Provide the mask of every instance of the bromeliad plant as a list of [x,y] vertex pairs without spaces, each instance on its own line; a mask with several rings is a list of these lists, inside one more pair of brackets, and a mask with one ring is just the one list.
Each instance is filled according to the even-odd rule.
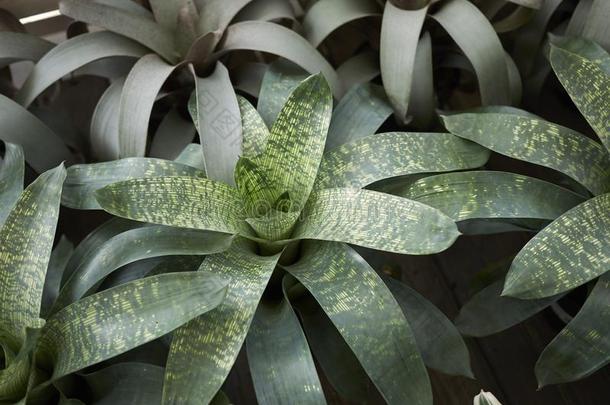
[[79,300],[50,315],[50,309],[58,290],[62,274],[71,251],[69,244],[62,240],[55,251],[51,252],[59,210],[62,185],[67,172],[62,165],[43,173],[22,192],[24,165],[21,147],[7,143],[3,164],[0,170],[0,320],[0,402],[25,404],[34,403],[51,403],[65,397],[54,388],[62,378],[76,371],[110,358],[164,335],[179,326],[215,307],[223,300],[227,290],[228,280],[201,271],[159,275],[126,283]]
[[[204,259],[199,272],[231,278],[225,301],[213,311],[199,317],[174,332],[166,367],[163,397],[164,403],[204,403],[212,399],[228,374],[246,337],[249,361],[259,403],[325,403],[324,397],[309,348],[324,365],[324,371],[333,384],[342,385],[341,371],[324,357],[325,353],[353,355],[388,403],[431,404],[431,391],[424,364],[452,373],[470,375],[468,356],[463,341],[441,313],[405,285],[388,280],[390,289],[367,263],[346,243],[387,251],[411,254],[427,254],[443,251],[460,235],[454,222],[438,210],[410,200],[362,188],[381,179],[414,173],[446,171],[480,167],[488,160],[488,150],[445,133],[387,133],[361,137],[324,152],[332,107],[331,92],[321,74],[307,78],[290,95],[269,130],[254,108],[244,98],[239,99],[242,122],[241,156],[235,167],[235,186],[200,176],[186,175],[136,178],[108,185],[95,191],[98,205],[112,214],[129,219],[181,228],[180,232],[196,229],[234,235],[230,249]],[[307,341],[292,305],[298,309],[307,335]],[[430,328],[437,330],[438,339],[430,339]],[[331,343],[338,350],[328,351]]]
[[[476,142],[498,153],[555,170],[572,179],[567,183],[574,191],[537,179],[512,173],[482,171],[457,173],[434,176],[419,180],[405,190],[401,195],[437,208],[457,221],[472,219],[491,219],[502,222],[519,220],[521,225],[533,225],[532,220],[543,221],[544,228],[526,244],[513,260],[505,281],[499,281],[480,292],[462,310],[457,322],[461,330],[467,335],[482,336],[500,331],[525,319],[555,302],[572,289],[588,283],[592,288],[584,304],[578,313],[543,351],[536,365],[536,374],[540,385],[568,382],[587,376],[610,362],[610,280],[607,273],[610,268],[610,131],[610,56],[598,45],[588,40],[568,37],[552,37],[549,59],[553,69],[575,104],[598,136],[601,143],[575,131],[521,111],[497,109],[481,113],[456,114],[444,117],[445,126],[457,136]],[[483,326],[479,320],[483,318],[487,320]]]

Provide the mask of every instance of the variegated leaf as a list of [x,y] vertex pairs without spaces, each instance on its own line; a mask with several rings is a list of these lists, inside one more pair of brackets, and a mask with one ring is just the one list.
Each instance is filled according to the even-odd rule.
[[238,102],[241,116],[242,134],[243,137],[242,148],[243,157],[252,158],[262,153],[265,148],[267,140],[270,134],[266,125],[262,118],[254,107],[244,97],[238,96]]

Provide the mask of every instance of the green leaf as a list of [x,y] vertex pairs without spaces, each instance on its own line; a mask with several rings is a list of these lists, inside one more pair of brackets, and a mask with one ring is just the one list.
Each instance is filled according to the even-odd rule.
[[108,162],[90,164],[74,165],[68,169],[62,197],[62,204],[71,208],[80,209],[101,209],[95,198],[95,191],[116,182],[140,178],[149,178],[167,176],[192,176],[196,178],[204,178],[206,173],[187,165],[166,160],[151,158],[126,158],[119,160]]
[[91,399],[95,404],[135,405],[160,404],[161,400],[164,368],[153,364],[133,362],[126,362],[111,365],[100,370],[81,375],[91,392]]
[[264,151],[267,140],[270,134],[266,125],[262,118],[257,111],[245,97],[237,96],[240,112],[243,137],[242,148],[242,155],[247,158],[252,158],[260,154]]
[[151,144],[149,156],[154,157],[167,159],[171,160],[176,158],[193,140],[196,134],[196,130],[191,120],[184,119],[176,106],[168,112],[159,125]]
[[435,20],[445,29],[460,48],[472,65],[477,77],[482,105],[507,105],[511,102],[509,80],[505,52],[499,39],[492,25],[476,6],[467,0],[450,0],[443,3],[442,7],[430,16]]
[[[26,327],[24,331],[25,339],[15,357],[8,358],[6,355],[7,351],[7,347],[3,347],[5,354],[4,362],[7,362],[0,372],[0,401],[7,403],[25,404],[24,398],[28,385],[33,357],[33,350],[36,344],[40,332],[40,328],[44,323],[43,319],[39,319],[34,328]],[[22,401],[17,400],[22,399]]]
[[168,64],[155,54],[148,54],[138,60],[127,76],[122,90],[119,108],[119,157],[145,156],[150,116],[155,100],[161,88],[168,77],[179,65],[175,66]]
[[554,220],[566,211],[583,202],[585,198],[573,192],[542,180],[518,174],[492,171],[473,171],[469,172],[447,173],[423,178],[399,191],[398,195],[420,202],[438,209],[457,222],[472,219],[511,219],[516,218]]
[[119,109],[121,96],[125,80],[122,78],[112,83],[101,96],[96,106],[91,119],[90,130],[90,138],[91,152],[96,159],[103,161],[114,160],[119,158]]
[[432,393],[426,370],[419,354],[413,333],[393,296],[373,269],[353,250],[344,244],[320,242],[306,242],[303,248],[302,257],[296,264],[284,267],[309,290],[333,322],[385,399],[390,404],[432,404]]
[[551,37],[550,62],[557,76],[580,111],[599,137],[606,148],[610,152],[610,109],[608,105],[610,98],[610,56],[602,47],[591,41],[584,39]]
[[432,40],[429,32],[424,32],[418,42],[415,57],[413,72],[413,76],[418,79],[413,81],[410,96],[410,100],[407,115],[413,119],[408,123],[415,128],[426,129],[430,127],[433,119],[436,115],[436,99],[433,74],[434,70],[432,52]]
[[481,390],[479,394],[474,397],[473,404],[476,405],[502,405],[492,393]]
[[204,11],[201,14],[200,20],[198,22],[198,29],[199,33],[204,34],[211,31],[224,31],[235,16],[242,8],[253,0],[234,0],[230,2],[227,2],[223,0],[194,0],[200,3],[200,9]]
[[610,193],[591,199],[566,212],[530,240],[515,258],[507,275],[503,294],[525,299],[548,297],[569,290],[585,283],[608,271],[610,262],[610,235],[607,231],[610,227]]
[[74,246],[63,234],[57,245],[53,250],[50,257],[41,302],[41,313],[44,318],[46,318],[59,293],[62,277],[70,258],[74,251]]
[[413,70],[417,45],[424,21],[428,11],[427,6],[417,10],[404,10],[393,5],[391,1],[386,1],[381,28],[380,49],[379,55],[382,79],[388,98],[393,106],[396,114],[401,121],[408,121],[407,116],[413,79]]
[[56,380],[70,373],[125,352],[133,348],[155,339],[171,331],[194,318],[217,307],[223,300],[227,292],[228,280],[201,272],[164,274],[134,281],[96,294],[78,301],[63,309],[48,320],[41,335],[37,355],[42,365],[53,370],[50,380]]
[[42,172],[55,166],[65,160],[72,161],[72,155],[62,139],[58,136],[41,121],[35,116],[20,105],[4,95],[0,95],[0,138],[7,143],[13,143],[21,146],[25,154],[25,158],[27,163],[38,172]]
[[234,234],[241,232],[247,234],[246,224],[243,220],[244,211],[241,199],[236,189],[225,184],[202,178],[190,177],[159,177],[155,178],[139,178],[112,184],[96,191],[95,195],[98,202],[102,208],[113,215],[144,222],[188,228],[224,232]]
[[26,188],[17,201],[0,231],[0,309],[0,329],[3,343],[15,352],[25,340],[26,328],[38,326],[45,277],[50,256],[59,212],[61,186],[66,175],[65,168],[61,165],[42,174]]
[[0,162],[0,228],[9,214],[11,209],[19,198],[23,189],[24,179],[24,157],[22,148],[18,145],[5,142],[5,152],[4,157]]
[[36,62],[55,46],[53,43],[34,35],[24,33],[4,31],[0,33],[0,65],[8,64],[19,61],[26,60]]
[[389,277],[385,277],[383,280],[397,301],[413,332],[415,339],[423,360],[426,366],[451,375],[459,375],[474,378],[470,365],[469,353],[465,343],[457,329],[445,315],[429,301],[417,292],[406,285]]
[[364,189],[337,188],[324,190],[313,193],[303,210],[302,218],[297,224],[291,238],[296,239],[313,239],[344,242],[375,249],[399,253],[420,255],[440,252],[448,248],[460,234],[454,222],[439,211],[420,203],[399,197]]
[[450,134],[440,133],[423,133],[392,132],[367,136],[342,145],[325,153],[321,164],[316,182],[316,189],[336,187],[363,187],[383,179],[410,174],[459,170],[479,167],[485,164],[489,157],[489,151],[471,142],[462,140]]
[[261,300],[247,336],[247,355],[258,403],[262,405],[267,404],[289,403],[310,404],[314,405],[326,403],[322,389],[308,344],[298,319],[288,300],[283,296],[279,300],[265,299]]
[[204,171],[205,169],[205,163],[203,157],[202,149],[200,144],[191,143],[185,147],[183,151],[176,157],[175,162],[184,164],[195,168]]
[[99,31],[76,36],[59,44],[41,58],[27,78],[25,82],[16,95],[15,100],[26,108],[46,89],[52,84],[80,67],[97,60],[110,57],[130,57],[139,58],[148,52],[145,48],[129,39],[107,31]]
[[471,298],[461,309],[455,323],[461,333],[467,336],[482,337],[500,332],[527,319],[551,305],[559,299],[561,295],[532,300],[525,300],[501,296],[504,283],[504,278],[484,288]]
[[341,79],[345,89],[349,89],[358,84],[369,82],[376,78],[380,73],[380,67],[377,53],[373,51],[366,51],[366,50],[349,58],[337,68],[337,74]]
[[498,153],[514,158],[550,168],[565,174],[583,185],[596,195],[610,189],[610,156],[600,144],[568,128],[539,119],[508,113],[485,113],[481,114],[465,113],[443,117],[444,124],[451,133],[461,137],[478,143]]
[[195,230],[161,226],[146,226],[123,232],[98,245],[94,253],[90,255],[80,264],[66,281],[55,304],[55,312],[84,296],[91,288],[117,269],[127,264],[147,258],[171,255],[204,255],[222,252],[230,246],[233,238],[229,235]]
[[157,24],[154,20],[139,13],[129,12],[124,9],[114,6],[97,3],[92,1],[66,0],[61,0],[58,5],[62,14],[77,20],[112,31],[136,41],[149,48],[171,63],[177,61],[178,57],[171,31]]
[[203,149],[207,175],[210,179],[223,182],[230,185],[234,185],[234,171],[242,146],[242,130],[240,122],[239,106],[226,68],[222,63],[218,62],[212,74],[204,78],[199,77],[192,71],[195,80],[196,92],[195,91],[197,120],[195,121]]
[[316,48],[335,30],[353,21],[368,17],[379,16],[380,14],[377,4],[373,1],[369,0],[321,0],[313,4],[309,9],[303,18],[303,29],[305,38]]
[[229,372],[245,339],[260,298],[280,255],[261,257],[252,252],[252,247],[245,244],[243,240],[237,240],[227,252],[210,256],[203,262],[199,273],[217,275],[231,278],[226,298],[215,310],[192,321],[175,331],[171,346],[166,368],[163,398],[163,404],[199,404],[211,401]]
[[610,40],[608,39],[610,31],[607,22],[610,15],[610,4],[603,0],[593,0],[590,5],[590,10],[587,17],[586,22],[581,35],[587,38],[594,40],[607,50],[610,49]]
[[588,376],[610,362],[610,341],[608,337],[610,333],[610,273],[606,273],[597,282],[591,293],[578,313],[572,320],[551,342],[544,350],[536,364],[535,371],[540,386],[569,382]]
[[368,82],[353,86],[342,98],[333,112],[326,143],[326,151],[341,145],[361,138],[365,136],[374,134],[392,113],[392,108],[389,104],[382,87]]
[[157,23],[171,31],[175,30],[178,23],[178,17],[181,9],[184,5],[184,4],[192,0],[176,0],[172,1],[162,0],[150,0],[150,6]]
[[319,52],[314,48],[302,37],[293,31],[278,24],[260,21],[247,21],[234,24],[228,27],[222,41],[218,44],[219,50],[213,57],[218,58],[230,51],[243,50],[266,52],[280,56],[293,62],[312,74],[321,72],[329,83],[334,95],[339,98],[342,94],[341,83],[335,71]]

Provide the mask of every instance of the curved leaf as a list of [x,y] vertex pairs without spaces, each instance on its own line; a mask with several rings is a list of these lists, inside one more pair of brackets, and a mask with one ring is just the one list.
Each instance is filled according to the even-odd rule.
[[234,0],[230,2],[227,2],[223,0],[206,0],[204,1],[199,1],[203,4],[200,7],[202,11],[200,19],[198,22],[198,31],[202,34],[212,31],[224,31],[235,16],[242,8],[253,0]]
[[244,97],[238,96],[238,101],[240,112],[243,137],[242,152],[244,157],[248,158],[252,158],[260,154],[264,151],[267,140],[270,134],[269,130],[262,118],[254,107]]
[[551,384],[564,383],[586,377],[610,362],[610,341],[608,337],[610,333],[610,273],[600,277],[591,293],[578,313],[572,320],[549,344],[542,353],[536,364],[535,371],[540,386]]
[[164,274],[134,281],[96,294],[78,301],[63,309],[48,320],[41,334],[37,354],[41,364],[52,369],[51,381],[56,380],[70,373],[125,352],[133,348],[162,336],[194,318],[217,307],[225,297],[229,280],[201,272]]
[[196,131],[192,121],[184,119],[178,111],[178,107],[174,107],[166,115],[159,125],[151,144],[149,156],[167,159],[175,159],[194,139]]
[[[300,281],[313,295],[337,328],[383,396],[389,404],[432,404],[432,393],[426,370],[419,354],[413,333],[393,296],[373,269],[352,249],[345,244],[321,242],[307,242],[303,249],[302,257],[296,264],[285,267],[287,271]],[[388,373],[393,377],[388,379]]]
[[63,234],[62,236],[51,254],[46,275],[41,302],[41,313],[45,320],[51,308],[58,296],[63,275],[67,265],[74,251],[74,246]]
[[253,20],[269,21],[286,20],[296,20],[295,13],[292,5],[288,2],[284,0],[253,0],[248,4],[234,17],[233,22],[237,22]]
[[107,31],[98,31],[77,36],[59,44],[41,58],[34,68],[21,88],[15,96],[17,102],[27,107],[46,89],[53,83],[77,69],[91,62],[105,58],[121,56],[138,58],[146,54],[147,49],[127,38]]
[[365,51],[357,54],[348,59],[337,68],[337,74],[340,78],[343,84],[343,89],[351,89],[355,84],[365,83],[374,79],[380,74],[380,68],[378,58],[376,53],[372,51]]
[[197,318],[175,331],[168,358],[164,385],[163,404],[199,404],[211,401],[231,369],[245,338],[259,301],[280,255],[262,257],[252,253],[251,247],[237,240],[230,249],[223,253],[210,256],[202,264],[198,272],[232,278],[226,298],[214,311]]
[[42,174],[24,190],[12,209],[0,231],[0,309],[0,328],[4,343],[16,353],[26,337],[26,328],[38,326],[44,283],[53,242],[59,211],[61,186],[66,175],[65,168],[61,165]]
[[150,158],[126,158],[115,161],[91,164],[73,165],[68,170],[62,196],[62,204],[75,209],[97,209],[101,208],[96,200],[95,191],[113,183],[139,178],[148,178],[168,176],[192,176],[198,178],[204,178],[206,173],[187,165],[166,160]]
[[335,188],[314,192],[303,210],[302,218],[298,221],[291,239],[313,239],[333,241],[339,241],[380,250],[415,255],[436,253],[444,250],[452,244],[459,234],[454,222],[439,211],[420,203],[403,198],[364,189]]
[[119,159],[119,108],[120,100],[125,80],[120,79],[113,82],[105,91],[100,98],[96,106],[91,119],[90,130],[90,137],[91,153],[98,159],[104,161]]
[[525,299],[548,297],[571,289],[583,284],[610,270],[610,235],[607,231],[610,227],[610,193],[591,199],[566,212],[530,240],[515,258],[507,275],[503,294]]
[[421,133],[391,132],[379,134],[370,135],[342,145],[324,154],[316,182],[316,189],[336,187],[353,187],[360,188],[383,179],[409,174],[458,170],[480,167],[486,163],[489,156],[489,151],[471,142],[464,141],[450,134],[440,133]]
[[0,229],[6,219],[15,203],[19,198],[23,189],[24,183],[24,170],[25,168],[23,151],[20,146],[11,143],[5,142],[5,152],[4,157],[0,162]]
[[243,221],[244,210],[237,190],[224,184],[201,178],[189,177],[159,177],[155,178],[139,178],[112,184],[96,191],[95,195],[98,202],[103,209],[114,215],[139,221],[194,229],[209,230],[234,234],[240,232],[248,234]]
[[570,129],[536,118],[508,113],[485,113],[481,114],[465,113],[443,117],[444,124],[449,131],[458,136],[478,143],[498,153],[514,158],[554,169],[567,175],[580,183],[595,194],[600,194],[610,189],[610,155],[600,144]]
[[24,33],[4,31],[0,33],[0,65],[3,65],[18,61],[27,60],[37,62],[45,54],[54,47],[54,44],[44,39],[34,35]]

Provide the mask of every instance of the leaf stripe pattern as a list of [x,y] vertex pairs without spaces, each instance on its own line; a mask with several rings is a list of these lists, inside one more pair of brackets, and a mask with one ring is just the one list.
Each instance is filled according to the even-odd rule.
[[244,157],[252,158],[264,152],[267,140],[269,137],[269,130],[262,118],[254,107],[244,97],[238,96],[237,98],[240,110],[243,137],[242,146],[242,152]]

